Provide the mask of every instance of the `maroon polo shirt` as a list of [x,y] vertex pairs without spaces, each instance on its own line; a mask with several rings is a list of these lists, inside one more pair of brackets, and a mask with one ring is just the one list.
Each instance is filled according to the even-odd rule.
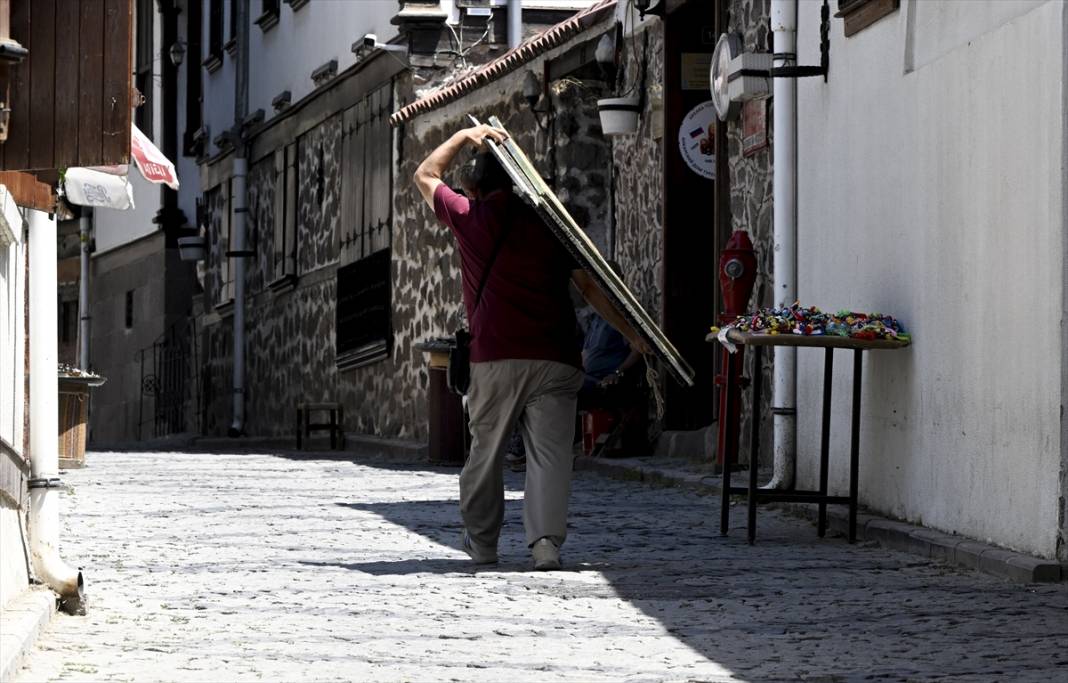
[[[576,320],[568,289],[572,270],[578,266],[533,209],[509,192],[497,191],[480,200],[471,200],[441,183],[434,192],[434,214],[453,231],[460,251],[464,301],[472,336],[471,362],[511,359],[550,360],[581,368],[581,356],[574,340]],[[475,299],[479,283],[506,221],[511,225],[492,267],[476,311]]]

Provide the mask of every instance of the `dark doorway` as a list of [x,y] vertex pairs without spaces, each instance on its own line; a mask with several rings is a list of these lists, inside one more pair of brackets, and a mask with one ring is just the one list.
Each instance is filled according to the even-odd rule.
[[[714,166],[715,141],[707,126],[714,120],[706,75],[716,40],[716,2],[690,1],[664,18],[664,260],[663,315],[665,332],[696,371],[696,386],[686,389],[673,382],[667,383],[665,427],[669,429],[696,429],[712,423],[714,415],[714,348],[704,340],[714,322],[718,301],[715,222],[715,181],[700,171]],[[716,126],[716,136],[725,134],[724,126]]]

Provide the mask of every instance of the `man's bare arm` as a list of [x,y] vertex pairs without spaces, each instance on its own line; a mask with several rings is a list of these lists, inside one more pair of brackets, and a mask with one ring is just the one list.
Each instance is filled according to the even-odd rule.
[[442,177],[458,153],[468,144],[477,147],[481,147],[487,137],[501,143],[507,137],[504,133],[490,126],[484,124],[458,131],[438,147],[420,164],[415,173],[413,179],[424,199],[431,208],[433,208],[434,194],[438,186],[443,182]]
[[650,345],[636,331],[605,294],[593,278],[585,270],[577,269],[572,271],[572,281],[588,303],[613,327],[625,337],[633,350],[643,354],[647,354],[652,352]]

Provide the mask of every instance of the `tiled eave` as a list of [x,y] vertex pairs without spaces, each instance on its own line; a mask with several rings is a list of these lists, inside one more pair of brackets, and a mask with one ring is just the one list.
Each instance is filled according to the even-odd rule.
[[597,4],[530,38],[498,58],[486,64],[452,84],[442,88],[407,105],[391,115],[389,124],[395,127],[420,115],[443,106],[508,74],[609,17],[614,15],[617,0],[603,0]]

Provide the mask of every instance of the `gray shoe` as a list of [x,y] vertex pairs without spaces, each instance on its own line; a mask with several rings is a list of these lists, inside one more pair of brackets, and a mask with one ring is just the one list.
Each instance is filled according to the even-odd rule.
[[498,562],[498,556],[495,549],[487,549],[476,547],[465,529],[462,534],[461,543],[462,548],[476,564],[493,564]]
[[531,547],[532,554],[534,559],[534,569],[542,571],[559,570],[561,567],[559,548],[555,542],[549,537],[543,537],[534,543]]

